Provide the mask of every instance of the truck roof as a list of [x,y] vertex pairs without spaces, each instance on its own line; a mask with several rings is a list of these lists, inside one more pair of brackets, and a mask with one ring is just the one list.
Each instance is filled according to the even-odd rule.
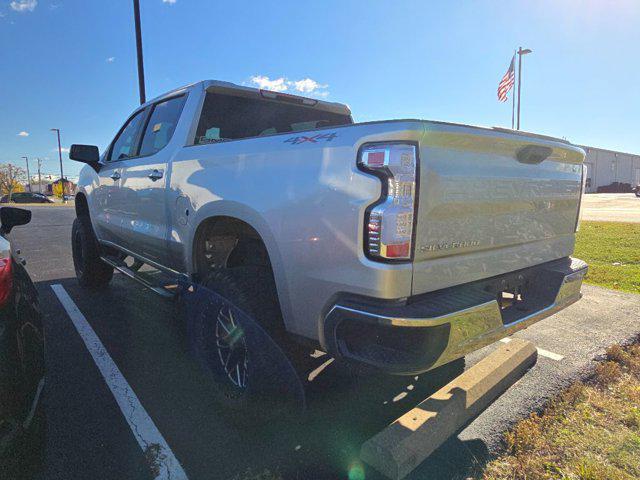
[[[351,109],[345,104],[321,100],[280,92],[275,92],[246,86],[218,80],[202,80],[172,90],[147,101],[144,105],[150,104],[200,86],[204,90],[245,96],[260,97],[274,100],[285,99],[294,99],[306,106],[343,115],[351,115]],[[465,127],[482,130],[492,131],[547,140],[570,145],[574,145],[565,139],[529,132],[499,127],[491,127],[424,119],[395,119],[391,120],[380,120],[365,122],[357,122],[361,124],[371,124],[393,122],[414,121],[458,127]]]
[[345,115],[351,115],[351,111],[347,105],[335,102],[329,102],[312,98],[280,92],[275,92],[236,84],[229,82],[217,80],[202,80],[172,90],[154,98],[146,102],[145,105],[150,104],[200,86],[207,91],[214,91],[238,94],[242,96],[253,96],[276,100],[283,99],[293,99],[298,100],[306,106]]

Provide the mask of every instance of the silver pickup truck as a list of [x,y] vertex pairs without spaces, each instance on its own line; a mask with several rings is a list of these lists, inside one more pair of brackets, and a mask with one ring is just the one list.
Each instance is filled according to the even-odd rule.
[[[101,157],[96,146],[72,145],[70,158],[86,163],[80,175],[72,243],[77,277],[82,285],[96,289],[107,285],[115,267],[166,296],[171,289],[143,278],[141,265],[151,266],[168,278],[187,278],[218,291],[260,322],[273,337],[293,339],[337,357],[363,363],[393,374],[415,374],[439,367],[555,313],[579,299],[586,263],[572,258],[583,187],[583,150],[564,140],[509,130],[412,119],[354,123],[348,106],[217,81],[202,81],[167,93],[135,109]],[[236,370],[245,367],[251,352],[235,351],[229,379],[237,389],[246,388],[251,379]],[[220,330],[220,347],[228,349],[226,328]],[[247,348],[240,341],[233,348]]]

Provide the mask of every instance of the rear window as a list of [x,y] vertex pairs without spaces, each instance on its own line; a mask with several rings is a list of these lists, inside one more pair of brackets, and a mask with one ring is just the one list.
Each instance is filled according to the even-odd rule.
[[195,139],[196,144],[216,143],[221,141],[300,131],[332,126],[344,125],[352,123],[350,116],[320,110],[315,108],[289,104],[261,99],[226,95],[208,92],[206,96]]

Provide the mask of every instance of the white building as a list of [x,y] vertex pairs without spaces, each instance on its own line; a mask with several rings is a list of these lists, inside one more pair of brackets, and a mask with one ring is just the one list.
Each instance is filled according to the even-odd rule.
[[587,166],[587,179],[586,192],[590,193],[596,192],[598,187],[609,185],[614,182],[625,183],[631,184],[632,187],[640,184],[640,155],[613,151],[594,147],[582,146],[586,153],[585,165]]

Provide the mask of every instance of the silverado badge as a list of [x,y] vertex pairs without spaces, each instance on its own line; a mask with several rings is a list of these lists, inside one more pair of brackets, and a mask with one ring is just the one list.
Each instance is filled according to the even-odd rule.
[[461,248],[474,247],[479,246],[479,241],[475,240],[470,240],[468,241],[457,241],[437,243],[436,244],[422,245],[418,248],[422,252],[427,252],[434,251],[447,250]]

